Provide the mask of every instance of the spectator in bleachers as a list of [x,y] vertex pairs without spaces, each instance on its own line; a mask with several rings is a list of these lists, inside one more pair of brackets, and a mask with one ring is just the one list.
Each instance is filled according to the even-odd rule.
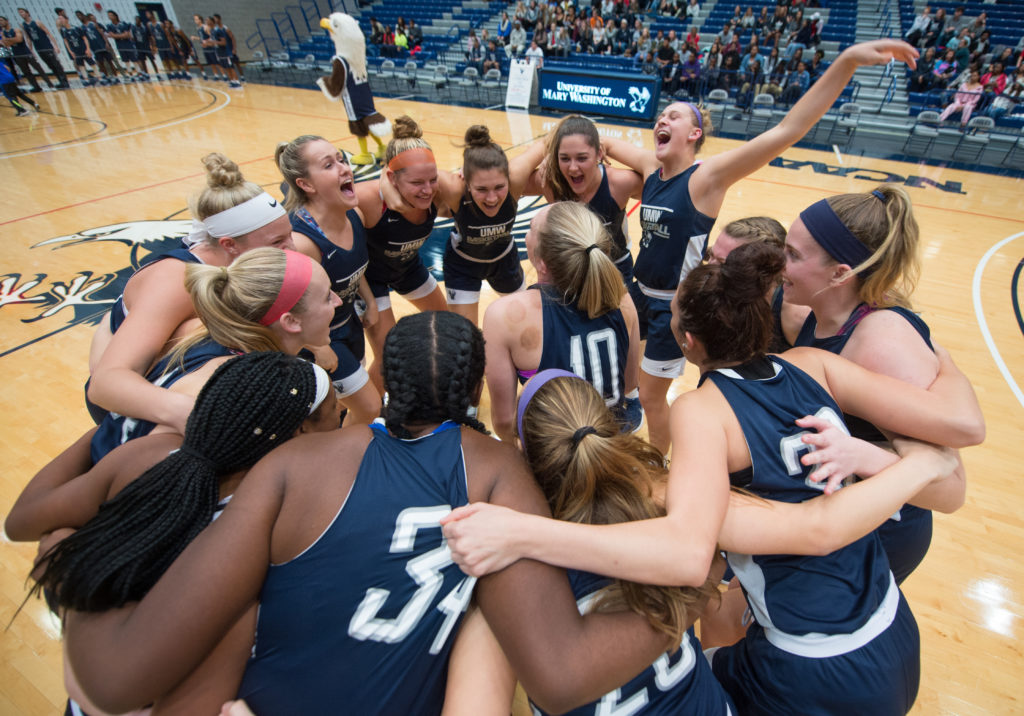
[[488,46],[484,54],[482,65],[482,73],[485,73],[492,69],[501,70],[501,61],[496,41],[492,39],[489,41]]
[[743,14],[742,6],[736,5],[732,16],[729,22],[735,26],[739,26],[741,22]]
[[395,45],[395,37],[394,33],[389,25],[383,25],[382,28],[381,38],[378,44],[382,56],[387,57],[397,57],[397,49]]
[[812,44],[814,28],[810,20],[804,20],[799,30],[790,34],[788,43],[786,47],[786,57],[791,58],[795,52],[805,49]]
[[418,46],[422,46],[423,40],[423,35],[422,28],[418,25],[416,23],[414,19],[410,18],[408,25],[407,32],[410,48]]
[[933,73],[936,65],[935,52],[935,48],[931,47],[926,49],[925,54],[917,61],[917,66],[913,71],[908,81],[907,88],[907,92],[926,92],[930,90],[934,84],[934,77]]
[[524,0],[517,0],[516,6],[512,16],[514,21],[519,20],[521,25],[525,28],[525,20],[527,12],[527,6]]
[[830,63],[825,60],[825,51],[818,49],[811,61],[807,66],[808,71],[811,77],[811,83],[812,87],[816,81],[828,68]]
[[785,66],[785,61],[781,56],[777,47],[773,47],[762,63],[762,71],[765,77],[765,82],[767,82],[773,77],[777,77],[783,74]]
[[681,52],[683,46],[681,40],[677,35],[674,29],[668,31],[667,37],[669,45],[674,52]]
[[669,43],[668,37],[663,37],[661,44],[658,48],[656,56],[656,60],[663,69],[665,67],[675,59],[678,60],[678,53],[674,52]]
[[970,61],[976,61],[981,60],[985,55],[990,55],[992,51],[992,47],[990,39],[990,31],[985,29],[978,37],[974,38],[970,45]]
[[632,34],[625,19],[622,19],[616,29],[611,43],[612,49],[612,54],[619,55],[623,54],[627,48],[631,46],[632,42]]
[[375,17],[370,17],[371,31],[371,39],[370,37],[371,44],[378,45],[383,44],[384,28],[381,24]]
[[940,116],[940,120],[945,120],[956,112],[961,112],[961,126],[965,126],[969,120],[972,113],[980,100],[982,92],[984,88],[980,81],[980,76],[977,70],[972,70],[966,83],[961,84],[955,95],[953,100],[943,111]]
[[685,8],[684,15],[688,21],[693,22],[698,21],[701,13],[701,7],[698,0],[689,0],[689,1]]
[[466,60],[468,66],[476,68],[478,72],[482,72],[483,62],[483,52],[478,38],[474,37],[472,45],[466,54]]
[[522,25],[520,20],[516,19],[513,24],[513,28],[510,34],[507,49],[511,57],[517,58],[522,55],[525,50],[527,37],[526,32]]
[[771,29],[772,19],[769,15],[767,6],[762,6],[759,16],[758,16],[755,24],[755,28],[759,35],[763,35]]
[[798,49],[794,52],[792,57],[787,60],[787,72],[791,72],[797,70],[798,66],[804,62],[803,57],[803,49]]
[[543,67],[544,56],[543,52],[535,41],[532,41],[529,48],[525,52],[526,59],[533,65],[538,68]]
[[689,50],[687,54],[687,59],[682,65],[681,86],[681,90],[688,94],[691,98],[699,98],[701,85],[701,64],[698,58],[696,50]]
[[687,47],[696,51],[699,53],[700,47],[700,35],[697,27],[692,25],[685,39],[685,43]]
[[957,36],[947,41],[945,48],[955,51],[955,56],[959,64],[964,65],[970,60],[970,47],[972,40],[969,34],[969,29],[965,27],[959,31]]
[[533,31],[537,23],[539,15],[539,9],[536,0],[531,0],[527,8],[523,21],[524,28],[528,31]]
[[958,70],[958,66],[954,56],[955,54],[951,49],[944,53],[942,57],[935,65],[933,72],[933,77],[932,88],[945,88],[956,76]]
[[474,28],[470,28],[467,35],[464,49],[464,53],[469,53],[472,49],[475,42],[478,42],[478,39],[476,31]]
[[961,5],[955,8],[953,15],[948,17],[945,23],[945,27],[952,27],[954,31],[954,35],[959,33],[961,28],[969,26],[972,22],[971,18],[965,16],[965,7]]
[[992,61],[997,61],[1003,64],[1004,67],[1019,67],[1021,63],[1021,58],[1014,56],[1014,50],[1008,47],[1004,47],[997,56],[993,57]]
[[678,53],[673,53],[672,59],[662,67],[662,82],[663,90],[669,95],[673,95],[679,90],[682,79],[682,63]]
[[649,53],[653,53],[656,48],[654,40],[650,35],[649,29],[645,27],[636,43],[637,55],[644,56]]
[[759,49],[758,45],[752,43],[747,54],[744,55],[740,65],[740,69],[742,72],[746,72],[751,62],[758,61],[760,67],[760,62],[761,58],[759,53]]
[[939,37],[942,33],[944,29],[946,18],[946,14],[944,8],[939,8],[934,14],[927,30],[923,34],[921,42],[924,47],[929,47],[936,46]]
[[396,38],[399,33],[407,36],[407,30],[405,21],[403,16],[399,16],[396,20],[395,27],[395,32]]
[[642,74],[650,76],[658,75],[659,69],[654,57],[654,53],[649,51],[641,55],[637,54],[638,65]]
[[918,46],[922,38],[926,34],[932,23],[932,17],[930,7],[926,5],[923,7],[922,12],[915,17],[910,27],[903,37],[911,45]]
[[[989,66],[988,71],[983,74],[980,79],[981,83],[985,87],[985,92],[993,96],[1002,94],[1005,89],[1009,79],[1004,71],[1004,67],[998,60],[993,62]],[[985,102],[986,105],[990,102]]]
[[723,45],[723,58],[730,56],[733,56],[735,60],[735,65],[738,69],[739,66],[741,51],[740,41],[738,35],[734,33],[732,36],[731,40]]
[[394,43],[397,56],[405,56],[410,51],[409,41],[404,27],[396,27],[394,35]]
[[972,36],[979,36],[982,32],[986,30],[987,22],[987,12],[982,12],[978,17],[974,19],[969,26]]
[[788,104],[793,104],[800,98],[810,85],[810,75],[806,68],[805,62],[800,61],[795,69],[788,73],[782,93],[781,97],[782,101]]
[[1024,68],[1019,68],[1016,72],[1012,80],[1008,81],[1008,85],[1001,94],[994,97],[986,113],[990,117],[996,120],[1013,111],[1024,99]]
[[615,0],[602,0],[600,5],[601,15],[604,18],[609,18],[615,14]]
[[507,11],[503,11],[498,26],[498,37],[503,45],[508,45],[510,36],[512,29],[512,23]]
[[723,26],[723,28],[720,32],[716,33],[715,37],[723,47],[731,42],[735,33],[731,25],[727,21]]
[[741,84],[736,103],[740,107],[746,110],[750,108],[754,96],[761,92],[761,87],[764,81],[764,76],[761,70],[761,63],[759,59],[753,59],[741,72],[740,80]]
[[738,72],[738,57],[732,53],[728,55],[724,55],[717,80],[716,87],[728,91],[736,84]]
[[752,30],[756,28],[757,18],[754,14],[752,6],[748,6],[741,18],[739,22],[740,27]]

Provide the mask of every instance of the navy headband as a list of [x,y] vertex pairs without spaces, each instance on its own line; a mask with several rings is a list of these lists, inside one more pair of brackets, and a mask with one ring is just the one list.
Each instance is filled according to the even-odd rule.
[[692,109],[695,115],[699,129],[703,130],[703,125],[702,114],[699,108],[695,104],[688,102],[682,102]]
[[518,434],[521,442],[523,442],[523,416],[528,405],[538,390],[546,383],[554,378],[563,377],[568,377],[582,379],[580,376],[568,371],[560,369],[546,369],[535,374],[527,383],[519,399],[517,417],[517,424]]
[[812,236],[833,259],[840,263],[855,268],[872,257],[872,251],[853,235],[841,221],[827,201],[822,199],[800,213],[800,218]]

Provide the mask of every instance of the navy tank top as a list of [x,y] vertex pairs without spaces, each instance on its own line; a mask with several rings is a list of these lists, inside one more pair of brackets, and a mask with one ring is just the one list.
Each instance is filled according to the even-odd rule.
[[611,255],[612,259],[617,262],[625,257],[629,252],[628,240],[625,234],[626,209],[618,205],[610,190],[606,168],[601,165],[602,179],[600,186],[588,203],[586,205],[600,217],[611,238],[613,247]]
[[[739,578],[752,613],[772,643],[785,651],[809,657],[835,656],[863,646],[888,627],[895,616],[899,595],[878,535],[872,533],[826,556],[760,555],[727,554],[729,564]],[[808,480],[813,467],[801,465],[799,457],[810,448],[800,440],[804,432],[793,421],[806,415],[815,415],[846,431],[838,405],[818,383],[800,369],[777,357],[764,357],[746,365],[706,373],[700,380],[710,379],[723,394],[739,422],[752,459],[752,474],[746,488],[762,498],[796,504],[822,494],[823,485]]]
[[667,180],[662,180],[659,172],[652,173],[645,182],[643,190],[640,221],[642,232],[640,247],[633,273],[643,293],[653,298],[671,300],[678,286],[690,271],[702,261],[715,219],[698,212],[691,201],[688,184],[698,164]]
[[482,263],[491,263],[502,258],[515,248],[512,231],[516,218],[518,203],[509,192],[495,216],[490,217],[480,210],[467,191],[462,198],[458,209],[453,216],[455,227],[451,233],[451,247],[456,254],[470,261]]
[[53,51],[53,47],[48,36],[42,29],[35,20],[22,24],[23,32],[30,37],[33,47],[38,51]]
[[628,328],[619,308],[592,319],[574,303],[568,302],[550,285],[536,284],[529,288],[541,291],[543,335],[542,354],[537,371],[553,368],[569,370],[588,381],[604,397],[607,406],[619,405],[624,395],[626,363],[629,346]]
[[[23,42],[10,46],[11,53],[15,57],[26,57],[31,55],[30,51],[26,42],[24,40]],[[2,31],[3,37],[10,39],[16,38],[17,33],[13,26],[8,29]]]
[[326,713],[379,714],[420,714],[441,712],[449,652],[475,583],[454,564],[438,521],[454,507],[468,503],[468,496],[459,425],[447,421],[430,434],[413,440],[396,439],[377,421],[351,490],[331,524],[313,545],[288,563],[270,566],[261,592],[256,642],[238,694],[261,716]]
[[437,207],[432,204],[425,221],[419,224],[414,224],[406,219],[402,214],[385,206],[381,218],[375,226],[366,228],[367,245],[369,254],[369,265],[366,272],[367,279],[380,283],[389,283],[404,274],[411,266],[420,261],[419,250],[430,236],[438,213]]
[[344,326],[354,314],[354,305],[361,279],[368,266],[368,254],[365,230],[358,213],[354,210],[348,210],[346,215],[352,227],[353,236],[351,249],[346,250],[336,245],[328,239],[317,222],[305,208],[299,208],[290,217],[293,230],[306,236],[316,245],[321,254],[321,263],[332,283],[332,288],[342,301],[341,305],[336,308],[331,330]]
[[[136,274],[151,265],[164,259],[171,258],[187,263],[202,263],[202,261],[186,247],[182,246],[163,253],[149,255],[142,260]],[[124,321],[127,315],[123,294],[116,299],[109,313],[109,322],[111,333],[115,333]]]

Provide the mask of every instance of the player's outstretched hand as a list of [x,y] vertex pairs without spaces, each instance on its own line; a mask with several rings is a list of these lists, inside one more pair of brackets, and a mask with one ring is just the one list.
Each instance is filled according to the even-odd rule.
[[515,551],[514,538],[517,533],[518,521],[526,516],[511,509],[486,503],[474,503],[456,509],[440,521],[454,560],[467,575],[478,577],[498,571],[518,560],[521,556]]
[[851,59],[859,66],[868,66],[886,63],[894,59],[902,62],[912,69],[916,68],[916,62],[919,55],[918,50],[908,43],[901,40],[891,39],[882,39],[856,44],[846,49],[841,56],[845,56]]

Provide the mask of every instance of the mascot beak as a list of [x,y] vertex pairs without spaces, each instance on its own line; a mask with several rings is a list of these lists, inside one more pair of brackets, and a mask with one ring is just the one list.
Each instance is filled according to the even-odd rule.
[[332,28],[330,20],[326,18],[320,20],[320,27],[331,32]]

